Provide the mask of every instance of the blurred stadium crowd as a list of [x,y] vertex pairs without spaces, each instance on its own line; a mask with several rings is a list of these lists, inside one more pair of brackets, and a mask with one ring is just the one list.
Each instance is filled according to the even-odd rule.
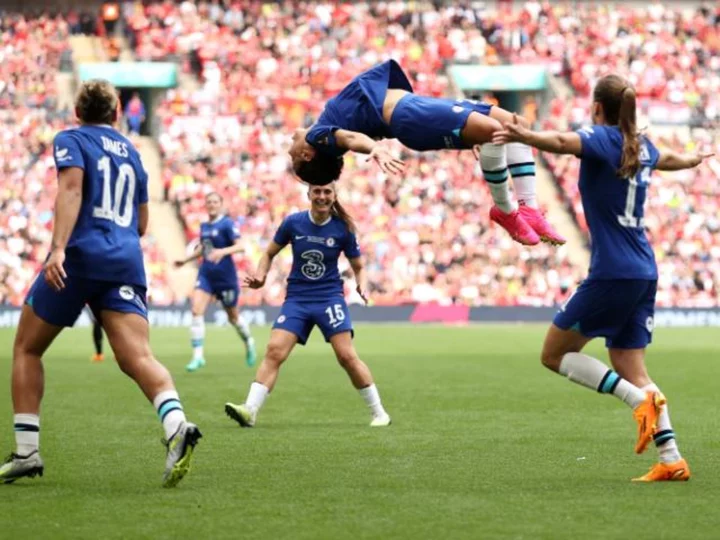
[[[683,11],[655,4],[643,8],[623,6],[612,9],[577,3],[573,6],[527,2],[523,9],[483,11],[454,5],[402,3],[261,3],[245,1],[124,3],[121,18],[137,60],[174,61],[201,82],[197,91],[170,90],[156,111],[166,197],[175,203],[189,243],[197,238],[207,191],[218,191],[242,230],[246,251],[235,259],[242,270],[253,266],[285,214],[308,207],[304,191],[288,172],[287,147],[293,128],[311,123],[325,102],[358,72],[392,55],[409,73],[417,93],[441,96],[452,91],[444,69],[449,63],[543,62],[574,91],[573,99],[553,102],[540,125],[569,129],[588,121],[589,93],[595,80],[611,70],[628,75],[638,89],[644,118],[675,113],[681,126],[655,137],[657,145],[692,150],[695,145],[720,150],[713,128],[718,122],[720,43],[716,10]],[[471,152],[418,154],[396,147],[409,166],[403,179],[387,179],[359,156],[348,157],[338,196],[356,218],[375,303],[386,304],[431,301],[477,305],[554,305],[564,300],[587,271],[571,263],[566,248],[521,247],[489,223],[490,198]],[[68,36],[75,32],[94,32],[91,22],[72,13],[27,17],[5,13],[0,19],[0,115],[2,144],[0,154],[0,303],[19,304],[49,245],[55,179],[49,145],[55,132],[73,120],[69,110],[59,110],[54,74],[69,53]],[[661,268],[659,305],[717,306],[720,281],[720,191],[717,185],[720,161],[711,159],[697,171],[656,176],[647,207],[647,221]],[[578,163],[574,158],[542,156],[561,189],[557,204],[567,204],[580,229],[586,231],[576,185]],[[161,304],[185,302],[185,295],[173,293],[167,274],[168,263],[152,237],[144,239],[152,301]],[[285,250],[262,291],[243,291],[242,304],[281,304],[291,257]]]

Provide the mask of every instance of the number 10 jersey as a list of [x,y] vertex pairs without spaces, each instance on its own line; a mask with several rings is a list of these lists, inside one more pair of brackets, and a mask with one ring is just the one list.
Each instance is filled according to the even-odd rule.
[[69,276],[104,281],[118,282],[146,287],[146,278],[138,228],[138,205],[148,203],[148,177],[142,165],[139,154],[130,141],[110,126],[85,125],[58,133],[53,141],[53,153],[57,171],[74,166],[84,170],[80,212],[66,249],[65,269]]

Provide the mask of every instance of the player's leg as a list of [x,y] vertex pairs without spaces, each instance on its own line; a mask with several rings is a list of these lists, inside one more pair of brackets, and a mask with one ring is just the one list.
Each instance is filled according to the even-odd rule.
[[186,371],[193,372],[205,365],[204,350],[205,326],[204,315],[212,298],[212,290],[208,281],[204,276],[199,275],[191,297],[191,307],[192,317],[190,329],[191,341],[193,352],[192,360],[186,366]]
[[492,133],[502,128],[500,122],[491,116],[495,108],[482,104],[475,104],[476,110],[469,114],[466,124],[461,132],[462,141],[469,146],[480,145],[479,159],[484,176],[495,204],[491,209],[490,216],[492,220],[507,230],[515,240],[525,245],[534,245],[540,242],[540,237],[530,225],[524,219],[512,197],[509,186],[509,161],[506,146],[491,143]]
[[167,455],[163,481],[164,487],[174,487],[189,470],[191,457],[195,446],[202,435],[196,425],[187,421],[182,405],[171,376],[167,369],[155,359],[149,344],[149,327],[146,315],[144,292],[141,288],[122,286],[119,295],[117,287],[108,290],[94,306],[96,312],[101,309],[100,318],[120,369],[135,381],[147,398],[155,407],[164,430],[167,442]]
[[[257,371],[254,381],[251,385],[246,399],[243,404],[226,403],[225,411],[228,416],[236,421],[243,427],[254,427],[257,416],[267,397],[274,387],[281,367],[286,360],[297,343],[305,344],[309,332],[300,327],[300,331],[274,327],[271,333],[269,342],[264,356]],[[288,319],[284,319],[280,322],[284,322]],[[280,314],[280,318],[285,316]]]
[[12,394],[16,448],[7,461],[0,466],[0,482],[10,483],[24,476],[42,475],[44,465],[39,454],[40,408],[44,390],[44,373],[42,359],[44,353],[65,326],[71,326],[79,315],[85,303],[80,294],[77,283],[71,278],[66,279],[66,288],[60,292],[54,291],[44,279],[44,274],[40,273],[31,287],[21,313],[13,347],[12,384]]
[[[540,210],[537,202],[536,191],[536,184],[535,163],[532,149],[527,145],[515,142],[504,145],[507,161],[508,170],[513,181],[514,193],[519,205],[519,213],[544,242],[558,245],[566,243],[566,239],[554,230]],[[496,120],[501,124],[514,122],[513,114],[495,105],[490,111],[490,117]],[[525,118],[517,115],[515,117],[519,123],[529,128],[530,124]],[[498,145],[487,145],[491,148]],[[497,149],[491,151],[497,152]]]
[[329,341],[341,366],[347,373],[353,385],[358,391],[370,410],[372,416],[371,427],[384,427],[390,425],[391,419],[383,407],[378,389],[374,383],[372,375],[367,365],[359,358],[352,341],[352,331],[345,330],[330,336]]
[[231,288],[219,292],[219,297],[227,314],[229,323],[231,324],[244,343],[246,350],[246,364],[251,367],[255,365],[256,359],[256,355],[255,342],[252,336],[249,325],[245,319],[240,316],[238,306],[238,288]]
[[[621,332],[616,335],[609,344],[609,354],[614,369],[624,378],[645,391],[657,394],[665,403],[665,398],[658,387],[651,379],[646,369],[645,358],[646,347],[651,343],[654,326],[654,309],[656,289],[656,282],[647,282],[645,296],[639,304]],[[657,421],[657,427],[652,436],[654,442],[659,454],[659,462],[646,474],[634,480],[641,481],[658,481],[689,480],[690,471],[687,463],[680,454],[670,419],[668,408],[666,402],[661,408]]]
[[[668,410],[667,404],[663,404],[657,420],[657,427],[653,435],[653,440],[659,454],[659,462],[652,467],[648,473],[633,481],[684,481],[690,479],[690,470],[686,461],[682,458],[677,445]],[[660,390],[649,377],[644,361],[645,353],[645,348],[626,349],[612,348],[609,350],[611,362],[614,368],[619,375],[647,392],[654,392],[661,394]]]
[[390,424],[390,418],[382,405],[379,393],[373,381],[372,375],[368,367],[359,357],[353,345],[352,339],[354,334],[350,315],[347,304],[343,298],[336,298],[329,301],[312,304],[309,309],[311,313],[313,322],[319,327],[326,341],[330,343],[338,361],[350,378],[353,385],[358,391],[370,409],[372,416],[371,427],[382,427]]
[[93,340],[95,351],[95,356],[91,359],[95,362],[102,362],[104,358],[102,350],[102,342],[103,338],[102,333],[102,327],[99,321],[92,319],[93,336]]
[[598,359],[582,353],[582,348],[591,338],[614,336],[624,327],[629,312],[637,300],[632,296],[638,294],[628,280],[604,281],[585,280],[558,313],[546,336],[541,356],[542,364],[576,383],[601,393],[612,394],[631,407],[639,428],[639,433],[635,451],[640,454],[644,451],[653,433],[652,426],[656,424],[662,403],[659,394],[645,391],[625,379]]

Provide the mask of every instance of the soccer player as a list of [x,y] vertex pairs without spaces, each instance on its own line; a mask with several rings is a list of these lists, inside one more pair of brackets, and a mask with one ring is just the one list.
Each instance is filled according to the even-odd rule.
[[[709,154],[686,156],[666,151],[659,152],[648,138],[639,134],[636,125],[636,96],[634,88],[618,75],[608,75],[599,80],[593,92],[592,114],[593,126],[567,133],[551,131],[534,132],[515,122],[504,125],[505,129],[493,135],[496,143],[521,142],[544,151],[578,156],[581,160],[579,188],[592,242],[589,275],[557,314],[546,336],[541,359],[545,366],[579,384],[601,393],[613,394],[633,409],[639,428],[635,453],[642,453],[653,439],[659,453],[659,462],[646,474],[634,480],[643,482],[688,480],[691,476],[688,464],[680,455],[671,424],[665,398],[648,374],[644,361],[646,347],[651,342],[658,273],[653,251],[644,230],[644,208],[652,170],[680,170],[698,166]],[[604,337],[614,371],[600,361],[581,352],[586,343],[596,337]]]
[[226,403],[225,413],[244,427],[254,427],[258,412],[274,386],[281,366],[297,343],[304,345],[315,325],[319,327],[326,341],[330,343],[339,362],[371,411],[371,427],[387,427],[392,421],[384,408],[369,368],[358,356],[352,342],[353,330],[348,309],[343,294],[343,283],[338,270],[338,261],[341,251],[348,258],[357,283],[357,291],[367,303],[366,278],[352,218],[337,200],[334,182],[323,186],[309,186],[308,196],[311,202],[311,210],[291,214],[285,218],[259,262],[256,272],[245,277],[245,284],[254,289],[262,288],[273,259],[289,242],[292,246],[293,262],[288,282],[286,299],[274,324],[266,351],[244,405]]
[[170,374],[154,357],[149,344],[146,299],[146,279],[140,240],[148,225],[148,179],[137,151],[115,128],[120,111],[118,93],[108,81],[90,80],[82,84],[75,103],[76,113],[81,126],[58,133],[54,140],[54,157],[58,175],[58,182],[51,250],[42,270],[30,288],[21,315],[13,348],[12,393],[16,450],[0,468],[0,482],[9,483],[21,478],[43,475],[44,465],[39,453],[40,408],[44,387],[42,356],[64,327],[72,326],[86,304],[90,306],[105,331],[121,370],[134,380],[155,408],[165,431],[167,451],[163,487],[174,487],[189,470],[192,455],[201,433],[195,425],[188,422]]
[[209,221],[201,224],[200,235],[200,243],[189,257],[176,261],[175,266],[180,267],[192,260],[203,257],[192,298],[191,344],[193,349],[192,361],[186,367],[187,371],[193,372],[205,366],[204,349],[205,326],[204,315],[213,296],[221,302],[228,316],[229,321],[245,344],[247,366],[254,366],[256,358],[255,343],[247,323],[239,314],[238,306],[239,292],[237,272],[232,255],[242,250],[238,228],[231,218],[222,213],[222,197],[213,191],[206,196],[206,209],[208,213]]
[[[489,217],[508,231],[514,240],[526,245],[535,245],[542,241],[554,244],[565,244],[565,239],[554,230],[538,208],[535,190],[535,166],[532,150],[522,143],[494,144],[491,135],[502,128],[501,123],[512,120],[512,114],[496,106],[467,99],[457,100],[416,96],[406,76],[396,61],[390,60],[365,71],[354,79],[336,96],[329,100],[316,123],[308,129],[300,129],[295,132],[289,153],[295,174],[307,184],[323,185],[338,179],[342,170],[344,153],[351,151],[367,154],[388,174],[400,174],[403,163],[393,158],[388,151],[376,143],[377,139],[396,138],[407,147],[419,151],[447,149],[464,150],[481,144],[480,162],[494,202]],[[508,184],[508,175],[512,176],[514,188],[520,207],[513,201]]]
[[102,330],[102,326],[99,321],[99,320],[95,318],[92,312],[92,309],[88,309],[88,313],[90,317],[92,324],[93,341],[95,350],[95,353],[91,359],[93,362],[98,363],[104,361],[104,356],[102,350],[103,335]]

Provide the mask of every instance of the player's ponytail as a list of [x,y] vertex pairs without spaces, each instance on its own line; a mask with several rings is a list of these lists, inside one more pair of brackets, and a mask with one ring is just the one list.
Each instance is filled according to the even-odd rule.
[[593,92],[593,101],[600,104],[607,124],[613,126],[618,126],[623,136],[623,143],[621,163],[617,173],[620,178],[627,178],[635,175],[640,167],[639,154],[640,146],[636,118],[636,96],[634,88],[622,77],[613,74],[605,76],[599,80]]
[[331,207],[331,214],[337,217],[343,221],[346,225],[351,233],[356,234],[356,227],[353,218],[341,204],[337,198]]
[[621,101],[619,111],[619,126],[623,136],[623,144],[621,164],[617,174],[622,178],[628,178],[636,175],[640,167],[639,155],[640,147],[636,119],[636,97],[634,89],[629,86],[624,88],[621,94]]

